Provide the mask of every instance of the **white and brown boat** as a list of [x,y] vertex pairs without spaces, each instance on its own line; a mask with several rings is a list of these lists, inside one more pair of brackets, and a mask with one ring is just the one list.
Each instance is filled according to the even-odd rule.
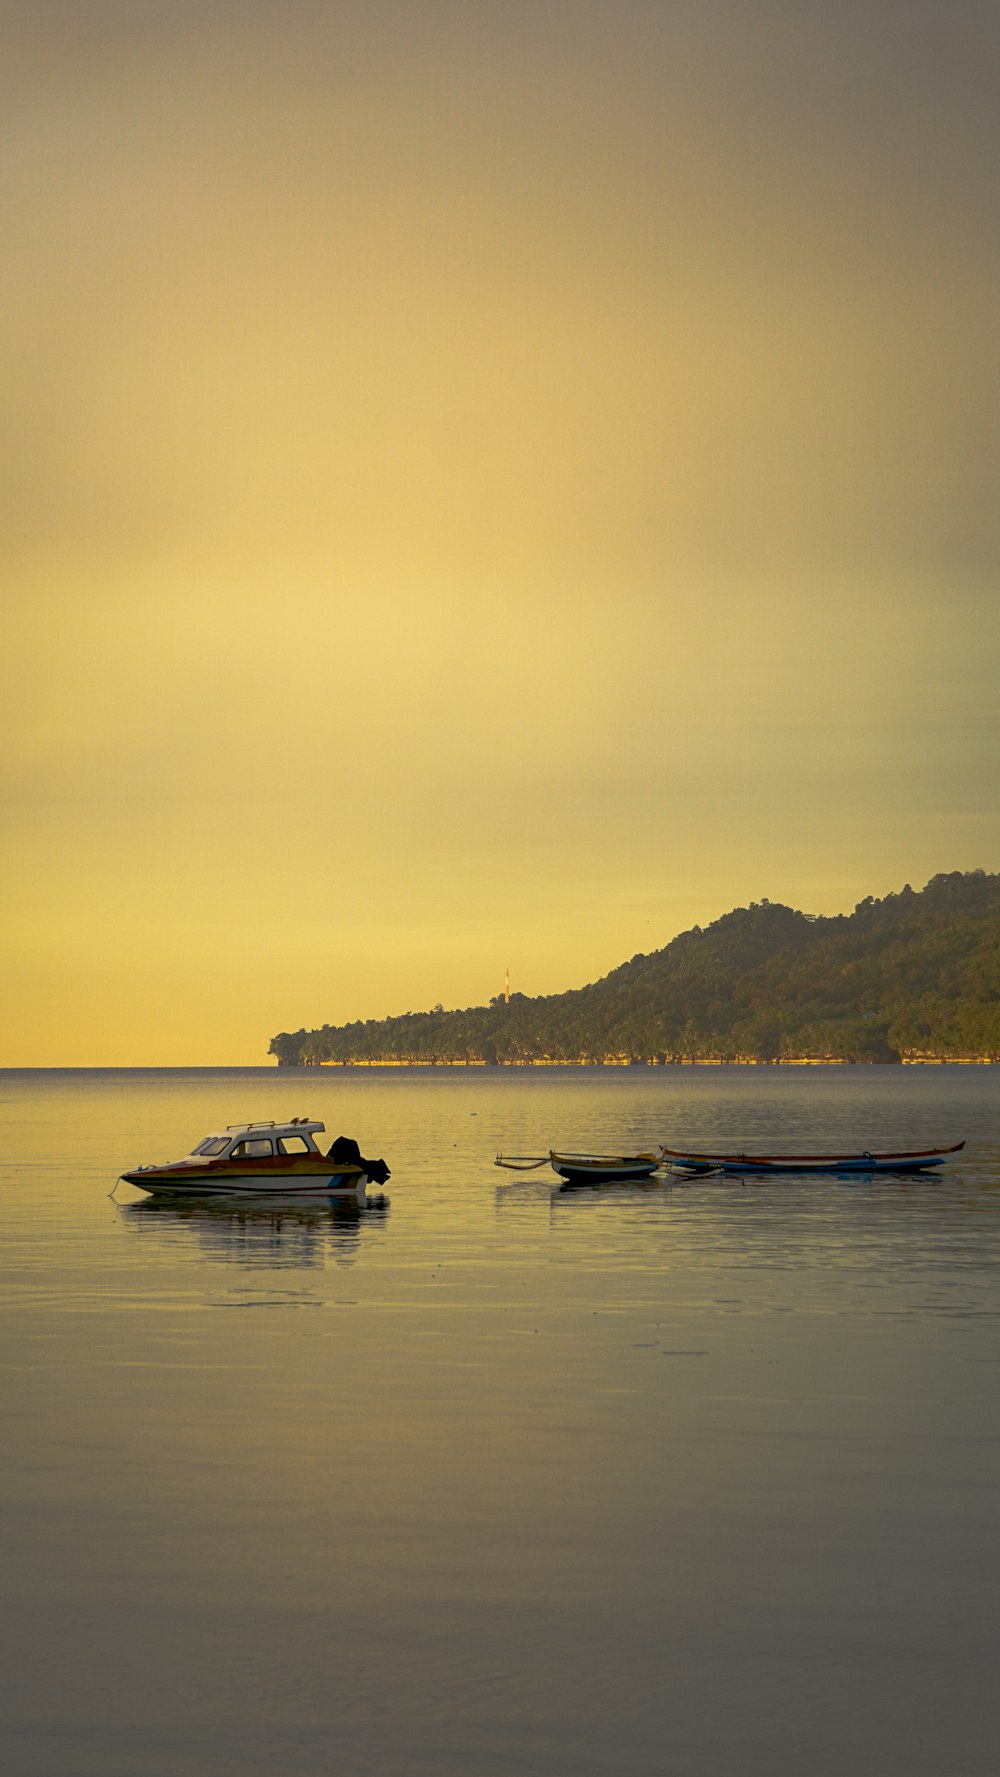
[[534,1171],[547,1164],[567,1183],[580,1184],[616,1183],[649,1178],[661,1165],[658,1152],[627,1155],[604,1155],[550,1151],[544,1156],[496,1156],[495,1164],[513,1171]]
[[324,1196],[334,1193],[363,1193],[368,1181],[382,1185],[390,1175],[383,1160],[366,1161],[352,1138],[338,1137],[326,1155],[314,1139],[326,1129],[321,1121],[294,1119],[287,1123],[267,1121],[235,1125],[205,1136],[186,1158],[164,1164],[140,1166],[121,1175],[121,1180],[159,1196],[239,1197],[274,1196],[290,1199]]

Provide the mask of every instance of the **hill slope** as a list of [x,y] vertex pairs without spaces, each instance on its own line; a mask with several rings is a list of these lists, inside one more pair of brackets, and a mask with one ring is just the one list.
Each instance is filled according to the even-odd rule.
[[858,1062],[926,1058],[1000,1059],[1000,876],[978,871],[935,876],[919,894],[908,887],[881,900],[865,899],[850,916],[815,917],[766,901],[733,911],[708,926],[681,934],[662,950],[637,957],[585,988],[533,999],[520,995],[461,1011],[419,1013],[275,1036],[269,1047],[281,1066],[333,1063],[469,1063],[837,1060]]

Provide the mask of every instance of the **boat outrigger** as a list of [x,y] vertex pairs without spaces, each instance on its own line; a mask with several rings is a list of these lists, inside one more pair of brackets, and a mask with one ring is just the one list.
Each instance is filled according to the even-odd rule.
[[663,1161],[673,1169],[693,1174],[719,1173],[736,1174],[808,1173],[831,1174],[888,1172],[895,1173],[923,1171],[943,1164],[947,1158],[961,1151],[965,1145],[964,1140],[950,1146],[914,1151],[878,1152],[867,1151],[836,1155],[765,1155],[742,1153],[705,1153],[673,1150],[665,1147],[661,1150]]
[[282,1199],[350,1192],[361,1196],[368,1181],[381,1185],[390,1177],[384,1160],[368,1161],[362,1156],[355,1140],[339,1136],[324,1156],[314,1138],[325,1131],[324,1123],[303,1118],[284,1123],[266,1121],[235,1125],[205,1136],[186,1158],[166,1164],[142,1166],[120,1175],[122,1180],[154,1195],[240,1197],[281,1195]]
[[551,1151],[544,1156],[496,1156],[495,1164],[516,1171],[534,1171],[547,1164],[564,1180],[571,1183],[593,1183],[622,1182],[650,1177],[662,1165],[659,1153],[617,1156],[570,1153]]

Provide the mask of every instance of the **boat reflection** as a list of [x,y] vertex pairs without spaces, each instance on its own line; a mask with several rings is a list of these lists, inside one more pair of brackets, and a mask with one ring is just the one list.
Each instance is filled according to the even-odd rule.
[[532,1203],[553,1204],[568,1199],[590,1202],[605,1201],[647,1201],[669,1194],[675,1182],[670,1176],[659,1174],[643,1180],[607,1180],[596,1183],[587,1180],[555,1181],[549,1177],[496,1186],[494,1192],[497,1211],[513,1209]]
[[194,1234],[206,1258],[251,1269],[322,1268],[331,1256],[338,1264],[351,1263],[358,1254],[363,1230],[381,1227],[388,1217],[390,1201],[384,1194],[357,1195],[352,1194],[318,1203],[289,1205],[287,1201],[258,1199],[252,1203],[189,1198],[185,1201],[151,1198],[117,1206],[126,1226],[137,1235]]
[[598,1200],[648,1200],[652,1197],[661,1197],[672,1189],[673,1180],[663,1175],[640,1180],[611,1180],[596,1182],[575,1179],[565,1181],[556,1187],[551,1194],[553,1201],[567,1199],[592,1202]]

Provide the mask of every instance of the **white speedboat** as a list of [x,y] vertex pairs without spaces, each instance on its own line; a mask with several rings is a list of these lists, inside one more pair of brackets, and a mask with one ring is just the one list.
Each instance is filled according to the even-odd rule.
[[268,1121],[235,1125],[205,1136],[186,1158],[164,1164],[140,1166],[121,1175],[121,1180],[158,1196],[241,1197],[280,1195],[283,1199],[314,1197],[337,1192],[363,1193],[368,1180],[383,1184],[390,1174],[383,1161],[365,1161],[353,1139],[338,1137],[327,1155],[322,1153],[314,1137],[326,1130],[321,1121],[294,1119],[287,1123]]

